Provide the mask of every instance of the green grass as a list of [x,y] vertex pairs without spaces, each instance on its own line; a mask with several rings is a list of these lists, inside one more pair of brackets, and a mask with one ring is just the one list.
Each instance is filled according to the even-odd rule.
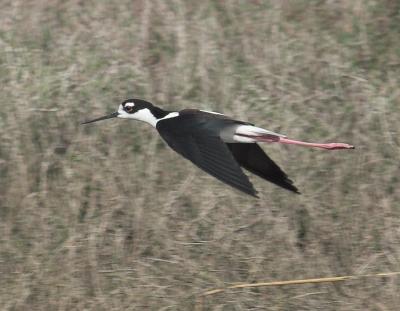
[[[393,271],[399,271],[400,244],[398,229],[400,225],[399,157],[400,135],[400,75],[399,6],[396,1],[164,1],[144,1],[43,3],[3,2],[0,11],[0,303],[3,310],[45,309],[140,310],[276,310],[396,310],[399,302],[399,278],[353,280],[346,283],[232,290],[210,297],[200,305],[197,296],[204,291],[237,283],[247,283]],[[141,97],[170,110],[192,107],[217,111],[299,139],[348,142],[357,145],[355,151],[327,152],[286,146],[264,145],[264,149],[289,174],[303,194],[296,196],[252,176],[252,180],[260,191],[260,201],[244,196],[201,172],[167,148],[151,128],[142,123],[117,120],[86,126],[78,125],[81,121],[113,111],[121,101],[130,97]]]

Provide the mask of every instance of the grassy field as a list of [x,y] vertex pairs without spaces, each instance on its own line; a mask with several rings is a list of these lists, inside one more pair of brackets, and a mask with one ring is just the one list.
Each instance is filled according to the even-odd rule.
[[[181,0],[129,1],[43,1],[2,0],[0,7],[0,309],[8,310],[397,310],[400,303],[400,277],[357,279],[349,282],[231,290],[199,300],[198,295],[207,290],[243,282],[260,282],[342,275],[356,275],[400,270],[400,2],[392,0],[185,1]],[[303,194],[297,196],[252,176],[252,180],[260,193],[260,200],[243,195],[203,173],[168,149],[151,127],[139,122],[116,120],[85,126],[79,126],[80,121],[114,111],[120,102],[129,97],[145,98],[167,109],[190,107],[218,111],[298,139],[320,141],[339,141],[356,144],[357,150],[329,152],[292,146],[262,145],[268,153],[289,175]]]

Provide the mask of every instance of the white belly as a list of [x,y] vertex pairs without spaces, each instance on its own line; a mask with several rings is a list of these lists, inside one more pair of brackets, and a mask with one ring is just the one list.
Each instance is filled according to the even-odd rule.
[[[232,125],[234,126],[228,127],[221,131],[220,136],[223,141],[227,143],[256,143],[256,136],[269,135],[280,137],[287,137],[281,134],[250,125]],[[240,136],[244,134],[246,136]],[[250,137],[254,135],[254,138]]]

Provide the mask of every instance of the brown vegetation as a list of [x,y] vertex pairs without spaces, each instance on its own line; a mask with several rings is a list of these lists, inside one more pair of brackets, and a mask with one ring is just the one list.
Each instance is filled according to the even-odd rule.
[[[347,0],[327,1],[162,1],[14,1],[2,0],[0,7],[0,308],[7,310],[59,309],[130,310],[193,310],[198,302],[197,296],[207,290],[242,283],[373,273],[400,270],[400,191],[399,187],[400,115],[400,6],[398,1]],[[237,192],[206,175],[172,152],[148,125],[124,120],[115,120],[83,127],[78,122],[114,111],[120,101],[130,97],[144,98],[168,109],[195,107],[222,112],[294,138],[325,141],[344,141],[358,146],[354,151],[330,152],[287,146],[263,145],[264,150],[284,168],[302,192],[301,196],[293,195],[253,176],[252,180],[260,191],[261,199],[257,200]],[[357,279],[344,283],[234,289],[207,298],[199,308],[212,310],[397,310],[400,303],[400,277]]]

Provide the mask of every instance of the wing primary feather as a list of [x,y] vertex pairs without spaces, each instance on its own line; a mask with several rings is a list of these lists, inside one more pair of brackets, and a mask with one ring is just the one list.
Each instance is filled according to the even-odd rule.
[[[209,119],[209,114],[203,113],[198,119],[195,116],[197,112],[188,111],[176,118],[163,120],[158,122],[156,127],[162,137],[172,149],[212,176],[234,188],[252,196],[257,197],[257,192],[248,178],[243,172],[239,164],[232,154],[227,145],[219,138],[220,126],[225,126],[227,121],[231,125],[231,120],[225,118]],[[176,122],[179,117],[179,127],[177,130]],[[206,115],[206,119],[202,118]]]
[[229,153],[225,155],[223,159],[220,158],[221,155],[219,151],[213,151],[205,149],[200,147],[200,152],[202,156],[202,161],[199,166],[204,170],[223,182],[224,182],[233,187],[244,192],[253,196],[256,196],[256,192],[254,188],[248,179],[248,178],[241,170],[239,166],[234,159],[230,159],[231,155]]
[[274,161],[268,157],[258,144],[244,144],[235,143],[231,144],[227,144],[233,155],[238,163],[244,168],[254,174],[287,190],[300,194],[300,193],[296,186],[293,185],[293,181],[290,179],[288,177]]
[[209,174],[226,183],[243,191],[252,195],[254,195],[256,192],[253,188],[252,186],[249,186],[243,183],[242,179],[238,178],[237,176],[233,176],[230,174],[225,175],[220,172],[214,165],[210,164],[208,164],[208,170]]

